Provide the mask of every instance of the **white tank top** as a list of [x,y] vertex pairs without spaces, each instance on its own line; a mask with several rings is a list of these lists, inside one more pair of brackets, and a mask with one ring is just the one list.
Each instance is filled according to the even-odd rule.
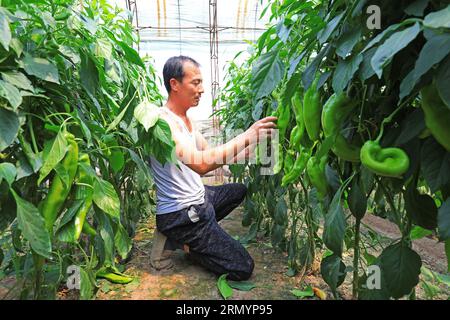
[[[151,155],[150,158],[150,166],[152,170],[157,190],[157,203],[156,214],[164,214],[184,209],[192,205],[204,204],[205,190],[200,175],[178,160],[179,169],[174,163],[168,162],[163,165]],[[182,129],[182,133],[188,137],[194,148],[196,148],[195,130],[191,133],[181,119],[166,107],[162,107],[161,111],[166,113],[172,119],[178,123]]]

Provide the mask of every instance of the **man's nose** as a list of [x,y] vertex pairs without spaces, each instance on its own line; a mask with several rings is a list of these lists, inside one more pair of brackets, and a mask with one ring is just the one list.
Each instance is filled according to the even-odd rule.
[[199,93],[202,93],[200,94],[204,93],[204,89],[203,85],[200,85],[199,88]]

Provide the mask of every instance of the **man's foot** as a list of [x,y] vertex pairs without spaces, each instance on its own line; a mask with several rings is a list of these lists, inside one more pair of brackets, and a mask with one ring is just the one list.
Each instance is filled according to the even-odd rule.
[[166,236],[164,235],[156,229],[155,229],[152,249],[150,257],[150,264],[155,270],[162,271],[170,270],[174,265],[171,256],[175,249],[176,248],[168,248],[172,246],[171,245]]

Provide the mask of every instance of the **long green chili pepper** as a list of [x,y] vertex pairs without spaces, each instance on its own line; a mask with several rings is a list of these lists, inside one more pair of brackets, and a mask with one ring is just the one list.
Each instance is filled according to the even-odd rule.
[[68,174],[69,178],[66,185],[57,174],[52,180],[49,191],[46,197],[43,201],[40,207],[42,216],[44,217],[46,227],[51,236],[53,233],[53,226],[71,189],[77,171],[78,161],[78,146],[73,135],[69,133],[65,133],[65,137],[68,143],[68,149],[66,154],[62,161],[62,165]]

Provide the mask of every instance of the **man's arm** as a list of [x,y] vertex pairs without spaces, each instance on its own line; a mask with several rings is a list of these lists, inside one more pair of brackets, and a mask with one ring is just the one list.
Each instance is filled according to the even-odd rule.
[[272,130],[276,127],[274,123],[276,117],[267,117],[256,122],[245,132],[224,144],[216,147],[208,148],[204,150],[198,150],[186,136],[182,132],[180,127],[170,119],[163,117],[169,124],[172,132],[172,137],[176,145],[176,155],[182,162],[196,172],[201,175],[218,168],[229,162],[248,146],[254,144],[258,141],[258,135],[266,137],[272,135]]

